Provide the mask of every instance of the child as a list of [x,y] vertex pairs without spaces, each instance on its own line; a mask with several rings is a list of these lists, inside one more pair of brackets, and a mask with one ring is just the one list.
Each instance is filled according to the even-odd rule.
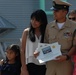
[[5,62],[1,61],[0,64],[1,64],[0,67],[1,75],[20,75],[21,64],[20,57],[20,47],[17,45],[14,44],[10,45],[8,48],[7,46],[6,53],[6,61]]

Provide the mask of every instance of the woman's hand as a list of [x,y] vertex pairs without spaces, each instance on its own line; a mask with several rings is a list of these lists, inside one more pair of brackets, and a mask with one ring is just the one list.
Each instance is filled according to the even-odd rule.
[[34,53],[34,57],[37,58],[37,55],[38,57],[40,52],[36,51],[35,51]]
[[29,75],[28,71],[25,67],[21,67],[21,74],[19,75]]

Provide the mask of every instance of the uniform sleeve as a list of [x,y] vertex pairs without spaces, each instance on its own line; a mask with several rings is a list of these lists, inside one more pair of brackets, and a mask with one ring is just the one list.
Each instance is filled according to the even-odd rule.
[[73,46],[76,46],[76,37],[75,35],[73,42]]
[[73,46],[76,46],[76,28],[73,34]]

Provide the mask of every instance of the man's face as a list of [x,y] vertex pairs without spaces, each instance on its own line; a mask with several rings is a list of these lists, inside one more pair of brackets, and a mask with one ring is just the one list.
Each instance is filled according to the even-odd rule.
[[54,19],[56,20],[60,20],[66,17],[67,12],[65,11],[67,10],[54,10]]
[[76,14],[70,14],[68,17],[69,19],[76,22]]

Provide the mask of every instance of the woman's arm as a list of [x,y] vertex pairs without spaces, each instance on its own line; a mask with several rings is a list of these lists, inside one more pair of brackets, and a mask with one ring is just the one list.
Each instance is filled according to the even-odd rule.
[[22,63],[21,71],[21,75],[28,75],[26,63],[26,56],[25,58],[26,50],[26,44],[27,34],[27,30],[26,28],[23,32],[22,36],[21,49],[21,65]]

